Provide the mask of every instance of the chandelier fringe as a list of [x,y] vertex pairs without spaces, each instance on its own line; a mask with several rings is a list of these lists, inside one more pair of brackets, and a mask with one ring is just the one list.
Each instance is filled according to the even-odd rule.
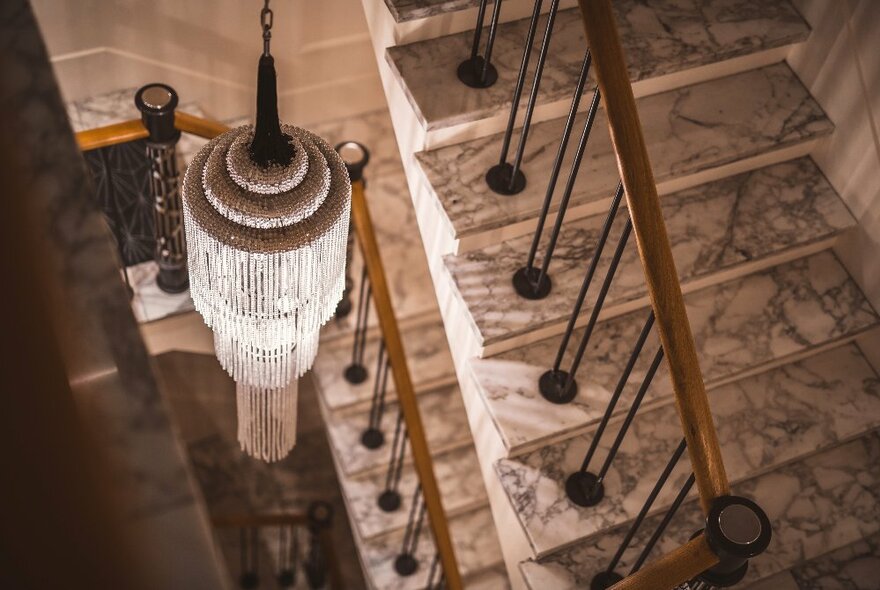
[[298,385],[295,380],[281,388],[261,388],[239,383],[236,388],[238,415],[238,439],[243,451],[249,455],[268,462],[274,462],[282,459],[295,447],[298,392]]

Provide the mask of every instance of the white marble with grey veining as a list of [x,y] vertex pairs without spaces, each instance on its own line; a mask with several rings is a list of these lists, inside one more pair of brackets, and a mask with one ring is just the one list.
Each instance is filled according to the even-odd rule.
[[[712,390],[709,397],[728,478],[734,483],[798,458],[858,436],[880,426],[880,380],[856,345],[851,343]],[[667,405],[637,414],[605,480],[605,498],[595,507],[580,507],[567,500],[564,480],[579,468],[593,437],[591,432],[513,459],[501,459],[495,469],[538,558],[539,557],[633,519],[683,435],[675,406]],[[669,505],[689,473],[689,462],[683,458],[654,504],[655,513]],[[617,433],[620,423],[612,423],[604,434],[589,470],[597,473]]]
[[[758,169],[672,194],[662,198],[663,213],[681,285],[704,278],[716,272],[755,267],[760,259],[833,238],[842,231],[855,226],[855,220],[812,160],[806,157]],[[553,288],[548,296],[539,300],[526,300],[514,291],[511,278],[516,271],[524,266],[532,240],[531,234],[485,248],[445,258],[445,265],[456,287],[454,291],[467,310],[481,342],[485,346],[549,326],[567,322],[607,215],[601,215],[566,223],[563,227],[549,267]],[[646,296],[644,276],[635,241],[631,238],[606,301],[607,306]],[[594,286],[582,314],[587,315],[606,271],[627,215],[624,209],[619,215],[594,278]],[[551,228],[546,228],[535,265],[540,268]]]
[[[655,178],[660,183],[827,135],[834,128],[821,109],[786,64],[782,63],[638,99],[637,104]],[[525,190],[516,196],[497,195],[484,182],[485,172],[497,162],[502,136],[496,135],[419,153],[417,159],[449,226],[449,232],[459,239],[537,218],[543,200],[565,119],[557,119],[532,125],[521,168],[528,179]],[[598,113],[569,207],[583,207],[585,213],[597,213],[605,209],[617,184],[618,175],[603,109]],[[558,206],[558,196],[551,207],[554,212]],[[564,163],[562,170],[567,172],[570,164]],[[568,150],[567,163],[574,151]]]
[[[391,398],[386,406],[381,425],[385,436],[385,444],[377,449],[368,449],[360,444],[360,438],[368,422],[368,411],[348,414],[327,413],[328,436],[342,473],[348,476],[370,469],[386,469],[390,458],[390,451],[399,405]],[[427,440],[432,453],[437,453],[467,445],[472,442],[470,431],[460,393],[456,384],[420,394],[417,398]],[[410,452],[408,444],[406,456],[409,461]]]
[[[368,372],[368,379],[361,383],[353,384],[344,379],[344,371],[352,362],[352,342],[347,340],[329,343],[320,348],[313,369],[313,374],[324,404],[332,411],[360,407],[372,399],[377,369],[377,359],[380,343],[379,336],[375,335],[367,338],[364,354],[364,365]],[[401,334],[405,348],[408,367],[417,393],[438,386],[457,382],[442,322],[433,318],[430,322],[401,327]],[[396,394],[393,376],[388,373],[386,399],[393,399]]]
[[[746,585],[780,572],[880,531],[880,438],[874,433],[732,486],[732,493],[754,499],[767,513],[773,529],[773,540],[765,553],[751,560],[748,573],[742,583]],[[519,564],[528,586],[533,590],[563,590],[588,587],[593,575],[605,568],[626,531],[624,526],[558,552],[541,561],[528,560]],[[687,502],[677,513],[649,558],[655,559],[688,541],[692,534],[703,527],[701,512],[696,502]],[[630,547],[624,554],[617,571],[623,574],[627,572],[658,523],[660,514],[646,520]]]
[[[361,542],[363,563],[373,588],[384,590],[406,590],[424,588],[426,580],[435,551],[429,530],[426,526],[422,532],[416,554],[421,566],[412,576],[402,577],[393,570],[393,564],[402,544],[403,531],[398,531]],[[471,576],[477,579],[484,570],[494,569],[502,560],[500,548],[491,514],[489,508],[485,507],[450,518],[448,522],[459,570],[467,583]]]
[[[644,80],[800,42],[808,37],[809,27],[788,0],[623,0],[614,3],[617,26],[632,81]],[[386,58],[415,111],[428,131],[479,120],[509,111],[530,18],[500,24],[491,56],[498,73],[498,81],[490,88],[472,89],[461,83],[456,74],[458,65],[470,55],[473,33],[469,31],[389,48]],[[539,104],[570,100],[580,71],[586,46],[579,8],[558,12],[540,85]],[[545,16],[540,19],[535,47],[539,46],[547,22]],[[425,4],[424,0],[410,1],[405,4]],[[529,95],[527,84],[523,100]],[[537,58],[532,57],[532,72]]]
[[[351,518],[357,527],[360,538],[364,539],[405,527],[418,481],[414,468],[408,464],[403,470],[398,490],[402,500],[400,508],[392,512],[384,512],[377,505],[378,496],[386,489],[386,472],[340,479]],[[433,459],[433,466],[444,509],[449,517],[485,505],[487,498],[475,451],[472,445],[436,455]]]
[[477,6],[480,0],[385,0],[386,5],[396,22],[400,23],[444,14]]
[[798,590],[877,590],[880,586],[880,533],[875,533],[865,538],[800,565],[792,569],[791,573],[797,584]]
[[[710,386],[787,359],[821,345],[851,337],[879,323],[877,315],[841,264],[830,250],[685,295],[686,306],[704,378]],[[598,324],[577,375],[579,392],[571,404],[553,405],[540,396],[536,385],[540,376],[552,366],[561,338],[557,336],[488,358],[471,360],[471,367],[480,392],[510,455],[535,449],[550,439],[560,440],[585,430],[600,419],[648,313],[643,309]],[[644,375],[656,347],[656,335],[653,331],[624,391],[619,411],[625,411]],[[647,404],[670,402],[671,385],[663,362],[645,399]],[[583,332],[576,329],[562,367],[568,367]]]

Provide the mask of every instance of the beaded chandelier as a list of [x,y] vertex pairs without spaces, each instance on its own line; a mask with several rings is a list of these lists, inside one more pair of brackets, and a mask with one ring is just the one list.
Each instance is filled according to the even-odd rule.
[[352,188],[342,159],[323,139],[301,128],[279,124],[274,63],[269,51],[271,13],[266,5],[261,15],[265,48],[259,64],[256,126],[244,126],[228,131],[206,144],[191,161],[183,182],[184,224],[187,238],[191,296],[195,307],[213,331],[217,360],[236,382],[239,442],[246,453],[267,461],[276,461],[286,456],[295,444],[297,395],[297,379],[311,367],[317,352],[320,327],[331,318],[345,288],[345,261]]

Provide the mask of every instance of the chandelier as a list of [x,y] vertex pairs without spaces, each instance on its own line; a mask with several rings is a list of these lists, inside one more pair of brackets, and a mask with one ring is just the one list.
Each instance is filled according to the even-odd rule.
[[237,127],[208,142],[194,157],[185,174],[183,189],[183,212],[187,243],[191,295],[196,309],[213,332],[217,359],[236,383],[239,443],[247,454],[270,462],[285,457],[295,444],[297,396],[297,379],[311,367],[318,349],[319,329],[333,314],[345,286],[346,247],[351,201],[351,186],[343,160],[323,139],[303,129],[279,123],[274,60],[269,51],[273,15],[266,2],[261,14],[265,50],[259,60],[256,124]]

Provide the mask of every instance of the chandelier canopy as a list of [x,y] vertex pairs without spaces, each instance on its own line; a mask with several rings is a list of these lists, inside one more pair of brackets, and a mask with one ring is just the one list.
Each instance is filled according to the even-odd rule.
[[345,287],[346,246],[351,202],[351,186],[344,161],[323,139],[303,129],[278,123],[274,65],[266,42],[258,76],[257,125],[234,128],[209,142],[195,155],[186,172],[183,187],[183,209],[187,243],[191,294],[195,307],[213,331],[217,358],[237,384],[238,437],[244,451],[267,462],[282,459],[295,444],[297,379],[311,367],[317,352],[320,327],[333,315]]

